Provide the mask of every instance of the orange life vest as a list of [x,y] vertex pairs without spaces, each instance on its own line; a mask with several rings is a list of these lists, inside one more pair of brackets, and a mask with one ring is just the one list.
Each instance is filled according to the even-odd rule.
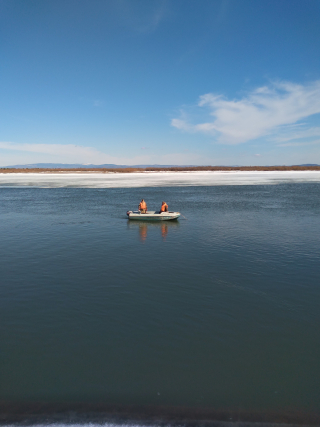
[[166,203],[162,205],[161,208],[161,212],[165,212],[168,207],[168,206]]
[[145,201],[144,201],[140,203],[140,209],[147,209],[147,206]]

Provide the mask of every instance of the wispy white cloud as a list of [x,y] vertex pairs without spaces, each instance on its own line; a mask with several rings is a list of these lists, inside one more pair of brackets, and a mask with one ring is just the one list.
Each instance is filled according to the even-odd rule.
[[[261,137],[274,134],[279,131],[285,126],[294,124],[312,115],[320,113],[320,80],[305,85],[301,85],[288,82],[277,82],[256,89],[241,99],[235,100],[229,100],[220,95],[209,93],[201,96],[197,106],[202,109],[204,114],[209,112],[210,120],[195,123],[183,116],[172,120],[171,125],[183,131],[206,133],[215,137],[218,143],[237,144],[260,138]],[[318,128],[302,130],[307,133],[318,132]]]

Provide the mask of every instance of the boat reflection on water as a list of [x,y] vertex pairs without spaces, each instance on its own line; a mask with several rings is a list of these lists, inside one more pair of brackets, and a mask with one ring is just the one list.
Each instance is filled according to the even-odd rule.
[[139,234],[139,240],[143,243],[147,240],[148,232],[152,232],[153,236],[157,235],[161,235],[163,241],[165,241],[170,229],[177,229],[180,225],[178,221],[163,221],[159,222],[141,221],[138,222],[128,221],[128,229],[133,230],[137,230]]

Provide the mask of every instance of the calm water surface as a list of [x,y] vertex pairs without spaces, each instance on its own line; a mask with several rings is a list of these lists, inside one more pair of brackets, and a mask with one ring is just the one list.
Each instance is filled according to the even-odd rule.
[[[269,411],[287,409],[314,411],[320,408],[320,242],[320,183],[280,185],[104,189],[63,188],[53,189],[29,188],[0,188],[0,268],[1,288],[0,311],[0,400],[10,402],[107,402],[111,404],[187,406]],[[128,221],[124,212],[135,207],[143,196],[151,209],[158,209],[162,200],[166,200],[170,209],[180,211],[187,219],[160,224]]]

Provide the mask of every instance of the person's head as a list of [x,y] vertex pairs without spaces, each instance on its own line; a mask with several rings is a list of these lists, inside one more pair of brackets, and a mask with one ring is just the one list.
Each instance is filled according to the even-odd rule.
[[141,199],[141,202],[144,202],[144,199]]
[[162,201],[162,205],[166,204],[164,203],[166,202]]

